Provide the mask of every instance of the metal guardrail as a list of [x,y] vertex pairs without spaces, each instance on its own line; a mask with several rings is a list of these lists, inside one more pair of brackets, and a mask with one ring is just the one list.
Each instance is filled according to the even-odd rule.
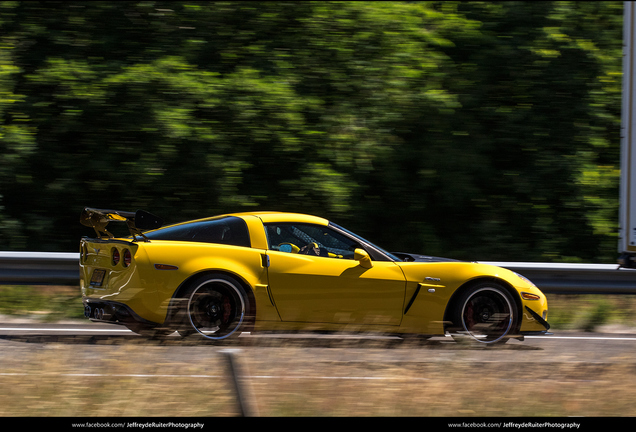
[[560,263],[527,263],[519,262],[515,263],[501,262],[483,262],[512,270],[528,278],[540,289],[545,293],[564,294],[636,294],[636,269],[619,268],[618,264],[582,264]]
[[32,252],[0,252],[0,284],[64,285],[79,285],[79,253]]
[[[530,279],[545,293],[578,294],[636,294],[636,269],[626,269],[610,264],[576,264],[505,262],[481,262],[510,269]],[[31,252],[0,252],[0,284],[66,285],[77,285],[79,278],[79,253]]]

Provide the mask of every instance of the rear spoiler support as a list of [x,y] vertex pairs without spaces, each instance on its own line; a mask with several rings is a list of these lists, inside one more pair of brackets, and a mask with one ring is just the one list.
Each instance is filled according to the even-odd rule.
[[138,236],[142,237],[144,241],[149,242],[148,238],[143,234],[142,230],[158,229],[164,224],[162,219],[144,210],[139,210],[132,212],[91,208],[86,207],[81,213],[80,220],[80,224],[93,228],[100,239],[105,236],[110,239],[114,238],[113,234],[109,232],[106,228],[110,221],[122,222],[126,223],[134,241],[138,240]]

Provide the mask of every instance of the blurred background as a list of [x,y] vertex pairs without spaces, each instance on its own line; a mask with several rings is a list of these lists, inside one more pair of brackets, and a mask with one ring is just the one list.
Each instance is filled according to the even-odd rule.
[[332,219],[388,249],[474,260],[589,262],[616,262],[617,246],[623,2],[186,2],[33,2],[0,2],[0,251],[76,251],[80,237],[94,232],[78,223],[83,206],[129,210],[144,209],[163,217],[168,223],[236,211],[275,210],[305,212]]
[[[95,233],[78,222],[83,207],[150,211],[171,223],[229,212],[268,210],[304,212],[329,218],[387,249],[470,260],[617,263],[621,109],[623,1],[522,1],[194,2],[186,1],[0,1],[0,251],[77,252],[80,238]],[[514,343],[508,351],[487,351],[440,343],[393,349],[362,343],[366,350],[308,350],[315,342],[264,342],[240,354],[251,376],[261,415],[592,416],[633,415],[635,407],[633,341],[555,341]],[[124,336],[120,338],[44,335],[2,336],[0,416],[235,415],[235,403],[220,377],[227,374],[215,351]],[[550,322],[557,331],[630,332],[636,328],[636,295],[551,295]],[[1,286],[0,319],[3,323],[84,319],[78,286]],[[350,346],[338,339],[330,347]]]

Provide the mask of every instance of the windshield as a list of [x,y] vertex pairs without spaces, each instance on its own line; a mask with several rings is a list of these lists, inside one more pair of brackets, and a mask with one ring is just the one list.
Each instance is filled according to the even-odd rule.
[[394,261],[403,261],[393,254],[383,249],[372,243],[360,236],[334,223],[330,222],[329,224],[334,227],[354,237],[363,243],[375,249],[385,255],[389,258]]

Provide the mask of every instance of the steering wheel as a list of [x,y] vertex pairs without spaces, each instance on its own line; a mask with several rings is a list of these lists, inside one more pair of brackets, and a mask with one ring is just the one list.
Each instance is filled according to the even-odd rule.
[[315,256],[327,257],[328,256],[328,252],[325,248],[320,248],[317,243],[313,242],[312,242],[307,244],[307,245],[300,249],[299,253],[301,254]]

